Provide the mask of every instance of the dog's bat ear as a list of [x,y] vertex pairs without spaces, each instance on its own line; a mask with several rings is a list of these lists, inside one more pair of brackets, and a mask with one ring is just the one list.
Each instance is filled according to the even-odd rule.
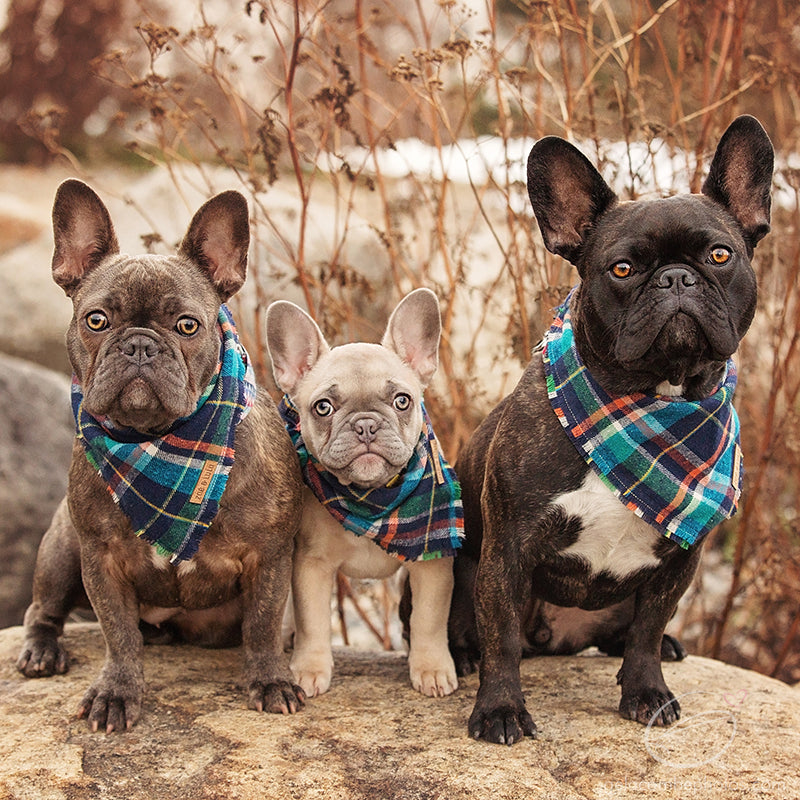
[[293,397],[303,377],[330,348],[319,328],[309,315],[299,307],[288,301],[276,301],[269,306],[266,313],[266,339],[268,349],[272,362],[275,381],[281,391]]
[[774,150],[768,135],[757,119],[747,114],[735,119],[724,133],[718,145],[707,177],[702,188],[702,193],[722,206],[738,221],[749,244],[752,249],[770,231],[771,191],[774,162]]
[[195,214],[180,247],[180,252],[198,265],[209,277],[224,302],[239,290],[245,281],[250,238],[248,209],[246,199],[237,191],[229,190],[212,197]]
[[527,167],[527,182],[529,197],[547,249],[579,267],[580,252],[587,232],[599,217],[616,203],[617,197],[588,159],[575,147],[560,137],[548,136],[538,141],[530,151]]
[[381,344],[396,353],[418,376],[423,386],[427,386],[438,368],[438,350],[441,332],[441,317],[438,299],[430,289],[421,288],[411,292],[400,302],[391,315]]
[[86,274],[96,267],[105,257],[119,251],[118,243],[108,211],[96,193],[87,184],[75,179],[69,179],[60,184],[55,196],[52,215],[54,238],[54,251],[52,261],[52,273],[55,281],[69,297],[74,294]]

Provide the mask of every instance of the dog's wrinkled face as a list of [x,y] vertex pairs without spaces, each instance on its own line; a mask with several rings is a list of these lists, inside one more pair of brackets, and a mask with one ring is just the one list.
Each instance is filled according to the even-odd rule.
[[192,413],[216,369],[221,349],[217,320],[220,304],[242,285],[245,277],[249,229],[246,203],[240,194],[230,191],[214,197],[196,213],[177,256],[142,255],[131,257],[120,255],[108,212],[95,193],[79,181],[67,181],[58,189],[53,212],[55,243],[53,277],[72,299],[74,314],[66,337],[71,363],[83,388],[85,408],[93,415],[109,417],[114,423],[151,435],[163,432],[177,420]]
[[219,357],[220,341],[217,325],[219,297],[203,274],[189,262],[175,257],[140,256],[133,258],[113,257],[92,273],[73,297],[75,314],[68,336],[68,347],[72,363],[83,388],[86,409],[95,416],[107,416],[116,424],[134,428],[145,433],[163,431],[178,419],[190,415],[195,409],[198,399],[213,375]]
[[421,401],[423,388],[416,374],[394,353],[379,345],[347,344],[333,349],[315,364],[293,399],[299,411],[304,439],[310,451],[325,468],[334,473],[341,483],[370,487],[382,486],[402,470],[411,458],[422,429]]
[[701,194],[621,203],[587,159],[574,147],[558,137],[548,137],[535,144],[528,161],[528,190],[547,248],[573,262],[582,279],[573,307],[573,323],[579,353],[599,382],[612,394],[656,391],[671,383],[675,393],[697,398],[711,390],[753,319],[756,303],[756,279],[750,263],[754,247],[769,230],[773,148],[764,130],[753,117],[743,116],[732,122],[720,141]]
[[267,340],[278,386],[287,393],[298,411],[304,440],[311,454],[342,483],[371,488],[385,485],[405,467],[414,452],[423,424],[421,405],[423,390],[437,368],[440,327],[439,307],[435,295],[427,290],[417,290],[406,297],[393,312],[382,344],[353,343],[330,349],[315,323],[301,309],[288,302],[274,303],[267,312]]
[[668,199],[620,205],[609,211],[596,235],[588,241],[585,251],[586,270],[581,300],[583,318],[596,332],[595,339],[601,342],[606,332],[614,337],[613,356],[628,373],[640,373],[680,386],[715,362],[725,361],[736,350],[753,317],[756,299],[756,282],[743,236],[733,220],[715,204],[701,197],[676,197]]

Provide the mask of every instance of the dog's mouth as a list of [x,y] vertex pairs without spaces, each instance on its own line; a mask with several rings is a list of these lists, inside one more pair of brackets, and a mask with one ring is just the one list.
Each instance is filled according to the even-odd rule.
[[368,441],[363,441],[347,426],[343,426],[315,455],[326,469],[333,473],[343,485],[354,484],[361,487],[374,488],[386,485],[406,466],[414,451],[414,447],[389,426],[379,428],[374,438],[368,437]]
[[385,485],[395,475],[397,471],[381,454],[371,451],[367,451],[356,456],[350,463],[344,471],[350,483],[367,488],[374,488]]
[[108,417],[115,426],[133,429],[147,435],[158,435],[165,432],[174,425],[176,421],[191,414],[195,410],[196,401],[189,397],[185,387],[176,387],[170,376],[165,377],[153,372],[147,375],[138,372],[133,375],[125,375],[113,384],[100,382],[95,379],[86,390],[86,409],[96,417]]
[[181,414],[175,408],[166,408],[157,392],[150,382],[141,377],[137,377],[132,380],[120,391],[111,416],[118,424],[144,432],[153,433],[161,433],[168,429]]
[[678,312],[666,322],[655,338],[648,352],[647,360],[673,385],[678,386],[682,385],[697,371],[698,367],[706,363],[711,356],[711,346],[702,328],[693,317],[683,312]]
[[624,367],[656,373],[674,385],[680,385],[713,361],[724,361],[737,349],[738,338],[732,324],[723,298],[715,291],[705,288],[696,292],[681,294],[646,293],[632,306],[616,342],[615,356]]

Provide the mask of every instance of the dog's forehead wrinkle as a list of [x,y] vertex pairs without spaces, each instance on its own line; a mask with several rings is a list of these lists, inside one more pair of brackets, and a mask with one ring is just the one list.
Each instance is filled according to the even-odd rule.
[[408,391],[417,394],[420,390],[418,379],[411,369],[394,353],[379,345],[355,343],[334,348],[310,370],[304,382],[310,392],[309,397],[319,398],[335,386],[341,402],[350,399],[356,400],[379,396],[384,399],[391,399],[397,391]]
[[80,308],[85,312],[99,307],[111,313],[122,314],[123,308],[119,301],[123,295],[127,298],[124,305],[124,317],[137,320],[147,328],[146,320],[156,320],[160,317],[169,318],[182,314],[194,315],[210,323],[216,315],[218,304],[217,298],[210,285],[207,292],[200,288],[192,273],[195,269],[190,262],[169,256],[144,255],[132,258],[124,255],[111,258],[91,276],[91,280],[83,287]]
[[613,227],[604,231],[587,253],[601,247],[605,255],[603,260],[607,266],[623,261],[632,261],[636,266],[655,267],[674,261],[680,262],[704,260],[706,251],[716,245],[725,245],[737,250],[745,250],[740,234],[732,222],[721,215],[714,223],[699,224],[692,214],[665,214],[653,215],[648,213],[622,217],[613,220]]

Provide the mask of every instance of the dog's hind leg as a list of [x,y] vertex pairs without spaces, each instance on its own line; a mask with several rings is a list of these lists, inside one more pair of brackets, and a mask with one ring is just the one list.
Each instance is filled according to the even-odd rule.
[[27,609],[24,620],[25,640],[16,664],[18,670],[28,677],[46,677],[67,672],[69,666],[67,653],[59,641],[67,614],[77,606],[89,606],[81,578],[80,551],[76,532],[71,519],[65,497],[59,505],[39,547],[34,575],[32,604]]

